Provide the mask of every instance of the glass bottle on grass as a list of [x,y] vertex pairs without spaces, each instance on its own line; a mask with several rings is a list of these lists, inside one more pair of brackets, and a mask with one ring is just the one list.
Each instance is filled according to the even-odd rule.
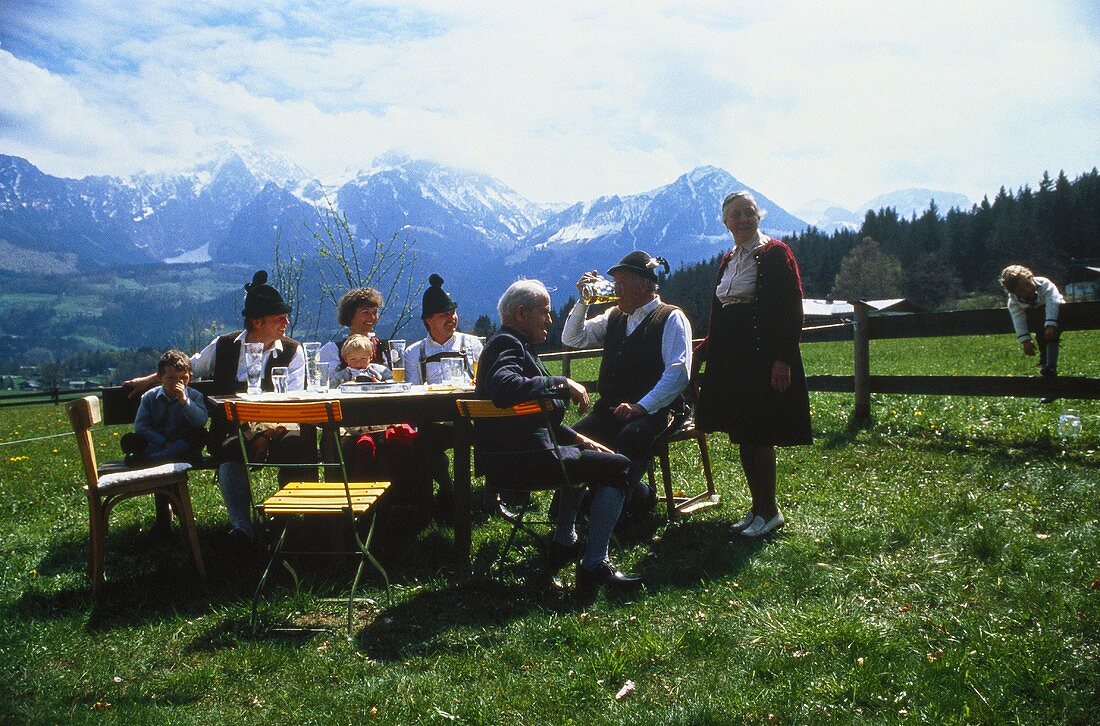
[[1057,427],[1060,438],[1065,442],[1076,439],[1081,434],[1082,424],[1079,413],[1076,409],[1066,409],[1059,417]]

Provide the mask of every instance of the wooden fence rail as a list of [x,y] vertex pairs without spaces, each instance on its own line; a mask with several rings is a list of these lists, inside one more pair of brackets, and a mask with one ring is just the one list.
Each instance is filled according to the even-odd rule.
[[[809,326],[803,330],[802,343],[853,341],[854,349],[853,375],[807,375],[807,383],[809,390],[855,393],[854,416],[860,420],[870,416],[870,393],[981,396],[1049,396],[1072,399],[1100,399],[1100,378],[1079,377],[959,376],[871,376],[870,340],[975,335],[1011,335],[1013,331],[1010,316],[1004,308],[901,315],[871,316],[869,306],[855,300],[853,318],[839,323]],[[1059,317],[1059,328],[1063,331],[1100,329],[1100,301],[1067,303],[1062,306]],[[601,356],[600,348],[542,355],[545,360],[561,359],[564,375],[570,375],[571,360]]]
[[[854,375],[807,375],[808,388],[814,391],[855,393],[854,417],[864,419],[870,415],[870,393],[975,396],[1052,396],[1069,399],[1100,399],[1100,378],[1078,377],[1049,378],[1010,376],[871,376],[870,340],[995,334],[1009,336],[1013,331],[1009,315],[1004,308],[901,315],[870,316],[870,307],[855,300],[853,318],[839,323],[809,326],[803,330],[802,343],[854,341]],[[138,400],[129,398],[119,387],[78,391],[56,391],[0,397],[0,406],[64,401],[90,393],[101,393],[116,419],[107,423],[125,423],[133,420]],[[1100,329],[1100,301],[1065,303],[1061,309],[1058,326],[1063,331]],[[571,360],[601,357],[601,348],[543,354],[543,360],[561,360],[564,375],[571,376]],[[209,383],[196,381],[192,384],[201,389]],[[594,381],[583,381],[591,388]]]

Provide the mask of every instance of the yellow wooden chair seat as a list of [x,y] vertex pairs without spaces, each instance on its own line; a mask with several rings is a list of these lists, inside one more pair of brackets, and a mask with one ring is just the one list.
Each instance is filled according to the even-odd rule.
[[289,482],[268,498],[260,506],[262,512],[269,516],[281,515],[286,516],[305,514],[343,514],[348,508],[348,503],[350,498],[352,514],[357,515],[366,514],[391,484],[387,481],[379,482],[349,483],[346,493],[342,482]]

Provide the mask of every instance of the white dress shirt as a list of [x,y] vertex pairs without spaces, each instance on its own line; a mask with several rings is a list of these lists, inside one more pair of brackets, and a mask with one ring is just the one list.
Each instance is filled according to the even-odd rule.
[[[665,366],[664,372],[653,388],[638,401],[625,403],[636,403],[650,413],[670,405],[689,383],[691,366],[691,326],[684,313],[677,308],[670,315],[665,324],[662,336],[662,356]],[[575,348],[587,348],[602,345],[606,338],[609,317],[614,307],[591,319],[586,319],[588,305],[582,301],[575,304],[566,319],[562,335],[563,344]],[[645,317],[662,302],[659,297],[640,307],[627,317],[626,332],[628,336],[634,332]]]
[[[293,357],[287,361],[281,340],[276,340],[272,346],[264,351],[262,364],[265,370],[270,358],[275,358],[275,365],[285,365],[288,369],[287,390],[305,390],[305,357],[303,348],[299,345]],[[217,342],[217,337],[201,351],[191,357],[192,372],[196,378],[209,378],[213,376]],[[247,331],[242,331],[233,342],[241,342],[236,377],[239,382],[247,381],[246,340]]]
[[405,381],[412,384],[440,384],[443,379],[443,365],[439,362],[426,363],[427,377],[424,381],[420,365],[421,353],[425,359],[442,352],[460,352],[465,347],[471,369],[480,357],[483,345],[478,336],[457,332],[441,345],[428,336],[406,348],[404,359],[405,365]]

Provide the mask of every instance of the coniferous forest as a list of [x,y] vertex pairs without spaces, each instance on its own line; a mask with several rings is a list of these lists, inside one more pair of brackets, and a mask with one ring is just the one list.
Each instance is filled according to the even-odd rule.
[[[1071,181],[1063,172],[1053,179],[1045,173],[1036,190],[1025,186],[1013,192],[1002,187],[992,201],[986,198],[968,210],[950,209],[945,213],[933,204],[919,216],[901,219],[891,207],[867,213],[859,230],[845,230],[829,233],[812,228],[786,239],[799,260],[805,296],[809,298],[874,299],[906,297],[928,310],[951,309],[964,306],[994,306],[1004,304],[997,277],[1006,264],[1021,264],[1065,287],[1068,275],[1085,260],[1095,267],[1100,259],[1100,174],[1095,168]],[[711,260],[679,268],[662,283],[662,298],[686,309],[698,335],[705,332],[718,257]]]

